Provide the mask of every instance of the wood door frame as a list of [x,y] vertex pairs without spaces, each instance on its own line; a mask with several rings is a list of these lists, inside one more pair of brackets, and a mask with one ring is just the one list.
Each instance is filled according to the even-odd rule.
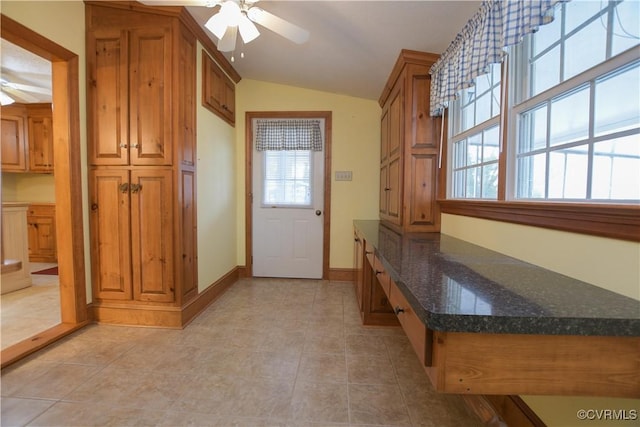
[[89,319],[87,306],[84,249],[83,208],[82,191],[79,97],[79,59],[77,55],[43,36],[0,13],[0,37],[52,62],[52,94],[53,106],[54,174],[56,209],[56,237],[57,241],[60,290],[61,324],[16,344],[4,350],[1,355],[2,368],[87,324]]
[[253,276],[252,262],[253,224],[253,212],[252,208],[253,196],[253,130],[252,123],[253,119],[266,118],[273,119],[296,118],[319,118],[324,119],[324,190],[323,213],[323,254],[322,279],[329,280],[331,205],[331,169],[332,111],[262,111],[264,112],[245,112],[245,119],[245,248],[245,274],[248,278]]

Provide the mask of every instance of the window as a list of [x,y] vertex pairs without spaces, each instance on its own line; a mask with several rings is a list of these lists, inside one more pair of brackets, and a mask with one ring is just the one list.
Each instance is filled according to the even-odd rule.
[[493,64],[489,73],[477,77],[472,87],[462,90],[450,107],[448,197],[452,199],[482,199],[497,200],[502,186],[506,200],[571,201],[620,203],[640,201],[640,64],[637,47],[639,41],[640,1],[610,1],[574,0],[556,6],[554,22],[541,27],[509,51],[509,66],[512,70],[508,80],[512,95],[507,106],[512,113],[507,122],[505,152],[508,159],[505,173],[500,174],[501,99],[508,84],[501,82],[501,64]]
[[515,86],[514,124],[513,140],[517,141],[513,167],[515,171],[514,199],[624,202],[640,200],[640,106],[638,99],[640,92],[640,63],[635,52],[625,55],[623,51],[638,44],[638,20],[640,16],[640,2],[634,1],[617,2],[581,1],[575,0],[563,5],[556,13],[556,20],[527,38],[524,43],[515,48],[516,67]]
[[497,199],[498,177],[499,135],[500,131],[501,69],[499,64],[492,64],[490,73],[476,77],[474,86],[463,90],[452,104],[451,111],[451,137],[453,152],[451,168],[452,172],[451,179],[450,195],[454,198],[468,198]]
[[264,165],[263,169],[264,177],[264,187],[262,205],[267,206],[310,207],[312,202],[311,186],[312,172],[312,150],[281,150],[279,151],[263,151]]

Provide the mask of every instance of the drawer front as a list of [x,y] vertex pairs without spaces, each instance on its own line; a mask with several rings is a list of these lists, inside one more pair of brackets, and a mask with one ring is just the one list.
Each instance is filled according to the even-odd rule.
[[389,301],[394,309],[403,329],[417,354],[422,365],[426,367],[426,344],[427,332],[426,327],[413,310],[397,287],[397,286],[391,279],[390,288]]
[[382,263],[378,257],[374,257],[374,261],[373,266],[374,272],[382,288],[387,296],[388,298],[390,293],[389,290],[390,281],[391,281],[390,277],[383,267]]

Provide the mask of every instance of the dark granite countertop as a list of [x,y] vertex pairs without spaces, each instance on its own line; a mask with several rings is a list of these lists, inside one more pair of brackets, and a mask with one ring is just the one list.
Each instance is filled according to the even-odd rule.
[[439,331],[460,332],[573,335],[640,336],[640,302],[613,292],[440,233],[411,233],[399,234],[374,220],[355,220],[354,225],[374,248],[386,270],[417,314],[430,329]]

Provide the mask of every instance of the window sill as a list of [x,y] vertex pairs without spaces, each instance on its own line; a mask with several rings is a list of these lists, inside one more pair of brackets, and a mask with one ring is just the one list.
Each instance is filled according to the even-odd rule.
[[640,241],[640,205],[613,205],[577,203],[533,202],[516,202],[473,200],[439,200],[442,213],[480,218],[559,230],[637,242]]

